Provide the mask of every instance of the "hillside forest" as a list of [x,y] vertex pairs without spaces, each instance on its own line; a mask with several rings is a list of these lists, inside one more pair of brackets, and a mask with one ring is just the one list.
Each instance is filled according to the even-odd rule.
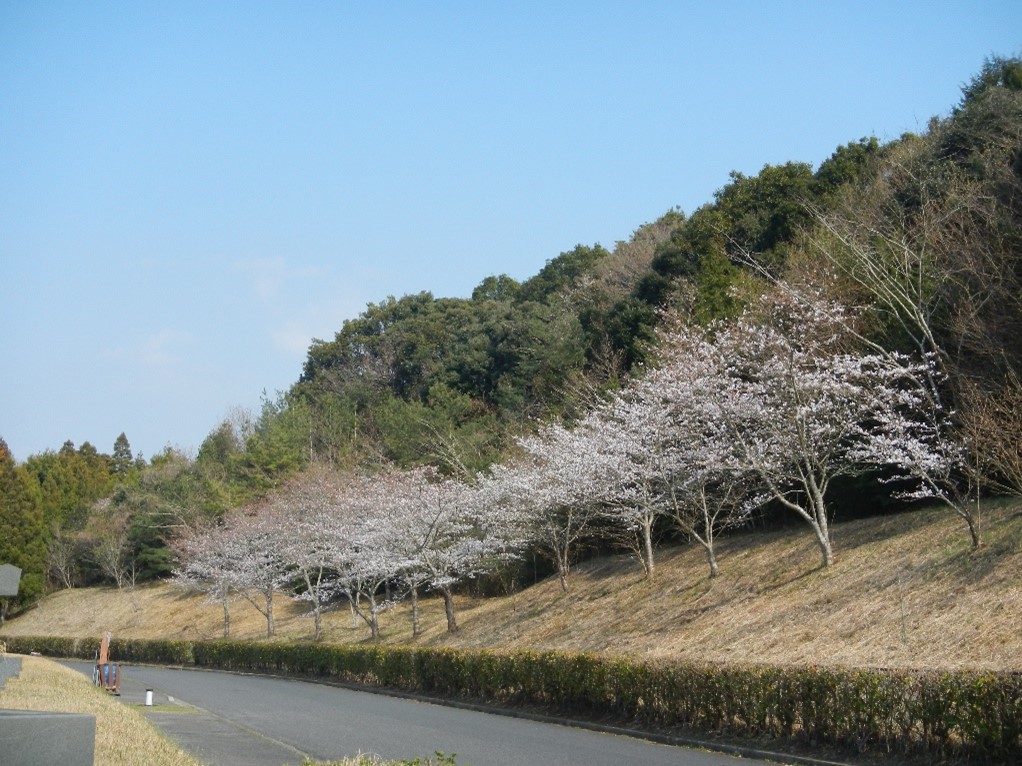
[[608,551],[632,551],[645,576],[655,578],[658,549],[666,545],[700,545],[711,577],[720,570],[715,540],[729,532],[798,524],[813,536],[824,568],[842,554],[829,535],[834,518],[896,513],[921,502],[944,506],[975,548],[983,545],[983,506],[989,497],[1022,492],[1022,59],[991,57],[967,84],[947,116],[933,118],[925,131],[884,142],[867,136],[838,147],[819,167],[796,161],[766,166],[754,177],[737,172],[697,211],[670,210],[612,247],[581,244],[552,258],[529,280],[489,275],[468,298],[438,298],[426,292],[372,303],[328,340],[314,340],[295,384],[264,399],[259,412],[236,411],[214,426],[194,455],[172,447],[148,458],[134,454],[124,433],[106,454],[87,442],[37,454],[18,464],[0,438],[0,559],[24,570],[19,597],[0,601],[0,621],[55,589],[171,578],[224,604],[224,634],[229,634],[228,601],[243,595],[261,610],[273,635],[273,599],[284,594],[306,601],[316,617],[336,603],[348,605],[377,637],[380,615],[397,601],[431,593],[443,598],[448,630],[458,630],[453,596],[467,588],[493,593],[550,574],[566,592],[577,560]]

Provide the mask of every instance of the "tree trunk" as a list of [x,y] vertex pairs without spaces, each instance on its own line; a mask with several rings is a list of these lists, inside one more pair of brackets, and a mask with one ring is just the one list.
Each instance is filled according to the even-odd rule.
[[441,591],[443,597],[447,622],[447,628],[449,633],[455,633],[459,630],[456,621],[454,608],[453,595],[448,587],[443,587]]
[[810,473],[808,486],[810,490],[810,499],[812,503],[812,526],[816,534],[822,557],[822,563],[825,568],[833,565],[833,554],[829,531],[827,512],[823,494],[818,483]]
[[267,622],[267,638],[272,638],[274,634],[273,594],[273,590],[269,589],[264,594],[266,609],[265,614]]
[[378,618],[378,611],[374,596],[369,596],[369,609],[366,610],[361,607],[360,600],[356,604],[356,600],[349,595],[349,603],[352,609],[353,617],[357,624],[357,618],[361,618],[370,628],[372,638],[377,640],[380,636]]
[[644,562],[644,566],[647,578],[652,579],[654,575],[654,562],[652,536],[652,520],[646,520],[642,525],[642,538]]
[[314,619],[314,641],[319,642],[322,636],[322,612],[323,610],[321,585],[323,577],[323,568],[319,567],[315,583],[313,583],[309,568],[303,568],[302,572],[307,591],[312,596]]
[[969,529],[972,550],[977,550],[981,545],[980,526],[978,514],[966,513],[964,517]]
[[715,578],[719,576],[719,568],[712,545],[706,545],[705,550],[710,571],[710,577]]
[[557,560],[557,566],[559,579],[562,592],[567,593],[569,589],[568,586],[568,580],[569,568],[567,547],[564,550],[558,553]]
[[818,542],[822,556],[822,563],[824,567],[828,567],[832,566],[834,561],[831,543],[826,531],[815,525],[813,526],[816,533]]
[[981,547],[981,502],[979,494],[980,489],[978,483],[975,488],[975,497],[971,499],[967,496],[961,497],[959,501],[951,505],[965,521],[968,527],[971,543],[971,549],[975,551]]
[[420,627],[417,590],[417,585],[413,585],[411,588],[411,595],[413,638],[418,638],[420,634]]
[[222,600],[223,614],[223,636],[226,640],[230,635],[230,624],[229,603],[226,597]]

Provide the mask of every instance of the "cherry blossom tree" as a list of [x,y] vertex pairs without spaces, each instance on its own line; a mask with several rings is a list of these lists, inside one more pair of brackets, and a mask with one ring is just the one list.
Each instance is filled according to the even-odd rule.
[[173,575],[180,585],[206,593],[209,599],[224,605],[224,637],[230,635],[229,603],[236,597],[246,598],[267,620],[267,637],[273,636],[275,595],[285,591],[296,591],[295,598],[310,601],[315,622],[315,639],[320,640],[322,633],[322,613],[338,590],[331,568],[337,546],[335,518],[346,486],[341,476],[314,465],[310,470],[291,480],[285,487],[218,526],[184,535],[175,545],[180,566]]
[[[636,496],[648,507],[647,518],[666,516],[680,534],[695,541],[704,549],[711,578],[720,575],[715,546],[716,535],[744,521],[762,500],[755,492],[751,473],[725,463],[720,453],[727,440],[720,424],[700,419],[692,397],[694,390],[677,386],[678,380],[656,374],[643,380],[616,409],[622,417],[627,417],[635,439],[645,450],[636,452],[632,460],[637,476],[625,487],[631,491],[623,496],[625,502]],[[647,547],[650,563],[647,571],[652,574],[652,551]],[[660,389],[659,384],[669,382],[679,390],[672,391],[670,385]]]
[[661,339],[659,362],[583,420],[574,435],[581,438],[577,452],[594,459],[592,468],[599,486],[592,496],[602,504],[604,514],[615,522],[617,527],[632,532],[643,568],[649,578],[654,575],[653,531],[659,519],[669,517],[679,532],[704,546],[712,577],[719,573],[713,544],[716,533],[745,519],[754,506],[748,472],[727,464],[729,438],[712,405],[719,367],[716,356],[696,331],[686,332],[678,325],[679,330]]
[[338,542],[334,534],[333,516],[343,505],[343,499],[350,487],[342,475],[325,466],[314,465],[291,481],[268,502],[279,524],[278,537],[282,556],[297,584],[295,599],[310,602],[314,623],[314,640],[319,641],[322,636],[322,615],[337,594],[337,583],[330,568],[334,550]]
[[510,537],[527,536],[540,553],[550,559],[556,567],[562,591],[568,592],[568,577],[578,544],[590,535],[592,527],[598,516],[598,506],[593,500],[594,466],[588,455],[580,453],[574,435],[558,423],[543,428],[537,435],[520,438],[517,443],[520,454],[503,464],[492,466],[487,474],[480,478],[480,498],[488,507],[488,512],[503,519]]
[[707,417],[724,425],[720,467],[755,474],[767,496],[806,520],[815,534],[825,567],[834,563],[826,496],[833,479],[880,465],[894,465],[917,477],[914,467],[947,462],[941,454],[941,442],[920,417],[919,379],[930,372],[926,364],[902,359],[893,364],[890,354],[858,352],[850,346],[841,307],[829,303],[793,301],[782,295],[765,296],[758,314],[747,313],[735,322],[712,327],[705,345],[697,346],[719,363],[708,396],[700,398]]
[[727,459],[731,466],[755,473],[774,500],[803,518],[815,534],[825,567],[833,564],[833,557],[826,497],[831,480],[857,469],[846,457],[861,419],[868,415],[857,388],[848,375],[855,371],[831,364],[841,362],[817,344],[819,326],[808,322],[796,322],[792,332],[782,332],[782,326],[755,323],[744,317],[732,326],[721,327],[713,347],[722,361],[716,400],[709,403],[725,425],[735,452]]
[[[181,566],[177,574],[179,582],[215,595],[225,605],[225,631],[229,631],[228,600],[234,593],[247,599],[266,617],[268,637],[273,633],[274,595],[286,589],[297,590],[295,597],[311,602],[317,641],[322,635],[322,612],[339,595],[347,599],[355,618],[364,620],[375,639],[380,635],[379,616],[411,591],[424,587],[437,591],[444,600],[449,631],[455,632],[454,585],[489,570],[510,557],[518,544],[511,541],[496,516],[482,513],[467,484],[440,476],[431,468],[402,471],[390,467],[371,473],[341,475],[328,468],[314,466],[280,490],[220,527],[184,538],[178,546]],[[413,626],[418,634],[417,614]]]
[[274,607],[275,594],[287,586],[291,579],[289,563],[285,557],[281,534],[282,522],[279,516],[270,509],[263,509],[253,515],[237,517],[230,522],[225,531],[225,542],[229,549],[228,555],[234,568],[233,584],[237,591],[266,618],[267,638],[273,637],[275,628]]
[[[419,635],[418,591],[429,579],[418,564],[418,557],[421,544],[420,535],[414,520],[422,501],[420,496],[425,469],[399,470],[392,466],[373,474],[371,491],[366,494],[367,505],[360,523],[370,526],[373,539],[385,542],[389,552],[389,579],[399,586],[398,596],[410,595],[412,600],[413,636]],[[394,600],[394,591],[392,587],[390,599]]]
[[[806,234],[812,257],[827,267],[821,273],[829,288],[855,292],[869,302],[860,313],[869,312],[879,324],[889,326],[929,364],[911,374],[919,390],[925,416],[930,416],[931,439],[926,452],[942,456],[936,461],[911,458],[904,468],[934,498],[946,505],[966,523],[974,550],[981,542],[981,491],[1022,493],[1022,456],[1015,427],[1022,419],[1022,387],[1018,386],[1019,373],[1004,346],[1017,328],[1021,295],[1013,258],[1004,258],[1003,233],[1009,231],[996,195],[981,192],[982,182],[950,164],[941,170],[946,195],[934,195],[911,161],[890,163],[884,181],[852,208],[842,205],[830,211],[812,210],[818,226]],[[816,301],[811,289],[780,280],[759,268],[747,253],[741,259],[790,296],[810,304]],[[897,366],[900,357],[846,319],[843,327],[873,352]],[[914,213],[907,217],[891,192],[899,187],[912,190]],[[1012,165],[1002,160],[984,163],[987,168],[1007,169]],[[1006,417],[989,418],[992,411]]]
[[933,354],[925,362],[911,363],[904,359],[892,365],[889,357],[874,357],[875,364],[888,370],[901,370],[903,383],[898,399],[888,398],[885,403],[889,406],[877,414],[877,425],[870,431],[869,440],[863,447],[865,459],[895,467],[899,472],[891,481],[907,480],[913,482],[913,488],[897,493],[904,499],[934,499],[950,508],[966,523],[974,550],[980,545],[980,482],[976,473],[983,470],[983,457],[972,450],[976,442],[963,437],[962,422],[955,422],[950,415],[928,392],[928,383],[940,378],[939,363]]
[[420,587],[427,587],[440,593],[444,602],[448,633],[457,631],[452,587],[471,570],[470,562],[463,555],[472,533],[460,502],[464,485],[452,480],[443,480],[430,469],[420,468],[403,472],[401,476],[401,493],[392,493],[402,500],[393,525],[396,536],[407,556],[408,563],[401,574],[413,599],[413,637],[420,633],[418,610],[418,592]]
[[205,594],[207,602],[221,605],[223,612],[223,635],[225,639],[230,637],[230,604],[237,595],[236,587],[238,567],[234,556],[236,552],[232,532],[223,526],[190,532],[175,540],[175,551],[180,565],[173,572],[173,581],[183,588]]
[[362,619],[370,629],[373,638],[380,637],[379,616],[401,599],[402,591],[395,592],[391,585],[400,582],[400,573],[410,564],[393,531],[403,511],[395,470],[343,475],[325,466],[313,466],[265,501],[258,516],[261,527],[272,530],[276,559],[282,574],[276,581],[276,588],[290,586],[295,591],[295,598],[311,602],[317,641],[322,636],[322,614],[333,599],[341,595],[349,602],[355,620]]
[[380,637],[379,615],[396,604],[402,596],[386,586],[400,581],[399,574],[409,563],[408,557],[391,535],[393,527],[388,521],[393,515],[396,505],[388,491],[391,485],[380,475],[361,474],[353,478],[346,494],[328,517],[329,527],[326,533],[333,540],[330,552],[330,567],[334,573],[339,592],[345,594],[354,613],[368,625],[374,640]]
[[459,583],[487,572],[514,555],[515,543],[500,532],[502,528],[482,513],[474,487],[462,481],[442,476],[433,468],[423,467],[404,471],[391,470],[376,477],[380,487],[380,506],[376,522],[385,526],[387,538],[404,562],[398,574],[412,597],[413,635],[419,634],[417,602],[419,589],[425,587],[440,594],[444,602],[448,632],[458,631],[454,603],[454,588]]
[[654,576],[653,530],[664,509],[661,499],[670,475],[668,467],[673,454],[665,436],[670,427],[662,412],[641,411],[630,396],[618,396],[609,403],[600,406],[583,419],[569,434],[572,444],[561,454],[566,461],[581,461],[583,465],[571,473],[585,482],[577,500],[582,506],[595,508],[601,517],[610,521],[618,541],[633,550],[647,577]]

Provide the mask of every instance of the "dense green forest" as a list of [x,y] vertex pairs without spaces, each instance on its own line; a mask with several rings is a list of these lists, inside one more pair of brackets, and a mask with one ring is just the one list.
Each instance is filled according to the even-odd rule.
[[[735,172],[707,203],[691,213],[671,209],[611,248],[581,244],[550,259],[539,273],[521,283],[504,274],[486,277],[468,298],[437,298],[427,292],[383,299],[343,325],[332,340],[314,341],[297,381],[288,390],[266,398],[259,413],[238,413],[214,426],[193,457],[171,448],[146,460],[134,456],[123,433],[107,455],[88,442],[34,455],[18,465],[0,439],[0,561],[11,561],[26,571],[17,608],[53,588],[108,582],[120,586],[169,575],[174,567],[173,541],[181,530],[207,525],[263,497],[312,464],[340,468],[435,466],[442,475],[467,480],[506,457],[518,438],[552,422],[570,425],[657,361],[657,330],[669,316],[705,328],[735,319],[768,293],[818,294],[856,309],[855,332],[863,346],[934,357],[935,391],[945,400],[972,458],[955,479],[974,498],[1022,489],[1022,61],[1017,58],[991,58],[968,84],[948,116],[931,120],[926,131],[883,143],[867,136],[838,147],[818,168],[798,161],[766,166],[754,177]],[[843,506],[883,511],[897,507],[885,485],[854,478],[840,497]]]

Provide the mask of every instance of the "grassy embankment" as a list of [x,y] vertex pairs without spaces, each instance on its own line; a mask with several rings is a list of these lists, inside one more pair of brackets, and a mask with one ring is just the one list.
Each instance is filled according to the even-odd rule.
[[[581,564],[572,575],[570,593],[562,594],[554,577],[512,595],[488,599],[458,598],[459,634],[447,635],[441,603],[434,599],[422,599],[423,645],[581,650],[689,660],[831,664],[867,667],[1020,669],[1022,661],[1022,503],[1004,500],[988,504],[984,519],[984,546],[972,552],[962,522],[942,507],[834,525],[836,564],[823,570],[812,537],[802,528],[736,535],[720,542],[721,577],[709,579],[702,551],[694,545],[660,550],[655,578],[646,581],[634,560],[625,556],[606,557]],[[54,592],[37,608],[7,623],[0,635],[98,636],[107,630],[122,638],[208,639],[222,636],[222,610],[164,583],[120,591],[106,588]],[[304,605],[280,597],[276,606],[278,639],[311,640],[312,626]],[[342,608],[326,616],[324,641],[343,643],[368,641],[368,629]],[[241,600],[231,606],[232,638],[264,638],[265,620],[252,606]],[[383,643],[411,643],[409,605],[404,603],[382,617]]]

